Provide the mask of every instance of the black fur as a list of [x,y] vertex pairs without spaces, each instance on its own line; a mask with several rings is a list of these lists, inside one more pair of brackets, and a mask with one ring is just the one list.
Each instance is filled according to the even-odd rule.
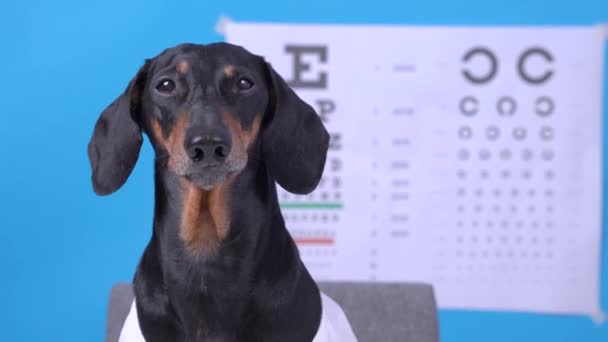
[[[296,245],[286,229],[278,203],[275,182],[294,193],[309,193],[318,185],[325,162],[329,137],[315,111],[298,97],[263,59],[233,45],[221,43],[203,46],[187,44],[168,49],[144,65],[125,92],[104,111],[96,125],[89,147],[94,189],[99,194],[108,194],[117,190],[125,182],[137,159],[142,139],[141,130],[147,133],[156,151],[154,225],[151,239],[143,254],[134,278],[135,292],[140,326],[147,341],[217,341],[310,342],[316,333],[322,315],[319,290],[300,259]],[[157,118],[165,135],[170,132],[181,112],[190,112],[188,135],[199,130],[226,133],[226,127],[218,120],[211,120],[224,110],[235,113],[243,129],[251,129],[256,115],[262,115],[260,132],[248,151],[248,163],[236,176],[230,188],[230,229],[219,249],[208,257],[192,256],[179,235],[183,193],[179,178],[190,176],[178,175],[168,167],[166,152],[152,133],[151,120]],[[161,98],[155,92],[156,82],[164,75],[176,80],[177,89],[173,99]],[[253,80],[254,88],[243,92],[234,91],[234,80],[243,75]],[[175,64],[182,59],[187,60],[191,68],[185,76],[175,72]],[[233,66],[235,76],[228,79],[222,70],[227,65]]]

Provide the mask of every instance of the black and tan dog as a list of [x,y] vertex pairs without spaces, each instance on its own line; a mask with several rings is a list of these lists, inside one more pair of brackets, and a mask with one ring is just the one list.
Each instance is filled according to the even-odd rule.
[[310,342],[317,331],[321,316],[320,292],[300,259],[296,245],[286,229],[278,203],[275,182],[292,193],[305,194],[315,189],[321,177],[326,158],[329,136],[316,112],[298,97],[264,59],[236,46],[220,43],[208,45],[181,45],[167,50],[145,63],[123,93],[103,112],[97,122],[88,148],[94,189],[97,194],[108,195],[124,184],[136,163],[142,142],[142,132],[147,134],[156,152],[154,225],[151,239],[140,261],[134,280],[139,325],[147,341],[295,341]]

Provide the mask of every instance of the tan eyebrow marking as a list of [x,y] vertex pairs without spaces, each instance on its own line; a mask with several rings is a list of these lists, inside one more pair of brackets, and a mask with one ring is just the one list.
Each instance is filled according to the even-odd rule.
[[234,66],[232,65],[226,65],[224,68],[224,72],[227,77],[231,77],[234,76]]
[[176,70],[181,74],[185,74],[188,70],[189,69],[189,65],[187,61],[179,61],[176,66]]

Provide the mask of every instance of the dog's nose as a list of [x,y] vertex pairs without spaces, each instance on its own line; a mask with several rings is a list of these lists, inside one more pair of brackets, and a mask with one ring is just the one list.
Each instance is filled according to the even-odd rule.
[[231,146],[224,139],[217,137],[194,136],[187,144],[186,150],[190,159],[195,162],[200,162],[204,161],[209,162],[223,162],[227,157],[230,152]]

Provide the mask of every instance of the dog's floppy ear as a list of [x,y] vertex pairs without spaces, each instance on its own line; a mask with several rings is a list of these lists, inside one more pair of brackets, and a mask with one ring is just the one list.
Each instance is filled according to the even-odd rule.
[[88,145],[88,154],[92,171],[92,180],[94,191],[99,195],[108,195],[119,189],[126,181],[134,167],[138,158],[143,139],[139,122],[139,115],[140,99],[145,81],[148,63],[146,62],[131,81],[123,93],[104,110],[96,123],[92,137]]
[[312,192],[319,183],[325,164],[329,142],[329,135],[321,120],[312,107],[299,98],[296,94],[270,65],[266,63],[269,85],[269,103],[265,128],[262,134],[262,154],[271,175],[286,191],[297,194],[306,194]]

